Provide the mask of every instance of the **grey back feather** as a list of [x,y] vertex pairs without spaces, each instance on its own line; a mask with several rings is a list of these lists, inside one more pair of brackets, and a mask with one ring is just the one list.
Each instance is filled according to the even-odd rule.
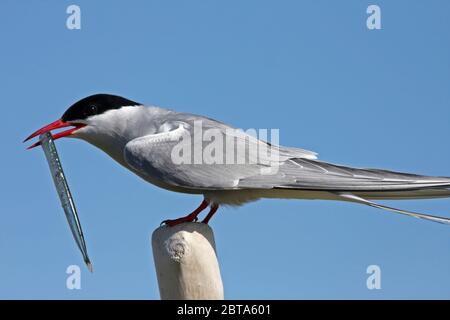
[[[236,189],[260,189],[287,188],[303,190],[360,191],[394,191],[417,190],[423,188],[446,188],[450,186],[450,179],[445,177],[432,177],[375,169],[360,169],[336,165],[316,160],[316,153],[306,150],[269,144],[223,123],[209,118],[186,113],[163,110],[160,117],[154,115],[152,124],[156,131],[128,142],[124,150],[124,158],[131,167],[142,174],[151,176],[174,186],[195,189],[223,190]],[[224,142],[222,151],[224,155],[222,162],[211,164],[204,161],[195,164],[194,154],[196,149],[202,155],[213,140],[209,141],[187,139],[183,137],[194,136],[196,122],[200,122],[203,132],[214,129],[224,139],[235,139],[235,150],[226,150]],[[189,161],[178,163],[173,161],[174,148],[190,149]],[[239,144],[244,145],[244,152],[238,153],[237,148]],[[232,164],[228,163],[226,157],[233,153]]]

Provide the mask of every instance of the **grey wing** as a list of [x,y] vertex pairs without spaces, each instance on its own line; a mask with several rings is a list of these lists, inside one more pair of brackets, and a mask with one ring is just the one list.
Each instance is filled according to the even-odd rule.
[[[280,162],[293,157],[309,159],[315,159],[317,153],[299,148],[288,148],[268,143],[237,129],[215,120],[206,117],[185,113],[171,112],[164,115],[164,121],[158,122],[159,131],[133,140],[127,143],[124,150],[124,159],[131,167],[142,175],[157,179],[174,186],[195,189],[216,189],[220,190],[229,189],[240,189],[239,182],[243,179],[257,176],[272,168],[278,168]],[[212,162],[207,156],[211,154],[211,144],[222,141],[216,145]],[[202,135],[199,142],[195,130],[201,125]],[[231,140],[232,148],[228,145]],[[198,157],[200,153],[200,162]]]
[[[163,126],[167,131],[141,137],[128,142],[124,150],[124,159],[131,167],[142,175],[162,181],[173,186],[199,190],[204,189],[211,190],[215,189],[219,190],[238,189],[238,181],[243,178],[257,175],[263,166],[257,163],[251,164],[226,164],[224,160],[223,164],[207,164],[202,156],[209,142],[194,143],[193,132],[193,127],[191,123],[177,120],[167,123]],[[199,162],[196,157],[199,153],[201,157]],[[223,133],[222,128],[217,128],[219,132]]]
[[[127,163],[142,175],[147,175],[175,186],[197,189],[263,189],[286,188],[305,190],[346,191],[358,192],[407,191],[419,190],[421,195],[423,189],[442,187],[447,188],[450,183],[450,178],[429,177],[374,169],[360,169],[336,165],[315,160],[316,153],[301,149],[284,147],[270,144],[212,119],[184,113],[170,113],[160,125],[161,131],[132,140],[125,147],[124,156]],[[221,151],[224,157],[213,163],[209,162],[203,157],[211,141],[222,140],[223,144],[216,151]],[[196,121],[201,122],[202,132],[212,131],[218,135],[208,141],[199,141],[195,136]],[[235,140],[234,148],[230,149],[225,143],[230,138]],[[238,148],[243,146],[244,152],[238,152]],[[232,152],[232,160],[227,159]],[[178,157],[181,151],[184,157]],[[200,162],[196,156],[200,153]],[[425,196],[432,196],[428,191]],[[190,153],[186,158],[186,152]]]
[[[374,169],[359,169],[336,165],[315,160],[317,154],[306,150],[277,146],[236,131],[226,132],[230,127],[210,119],[187,114],[173,114],[171,119],[160,125],[163,131],[141,137],[127,143],[124,150],[124,157],[129,166],[143,176],[162,181],[171,186],[197,190],[278,189],[315,190],[331,192],[343,200],[357,202],[395,212],[442,223],[449,223],[450,219],[392,208],[371,202],[364,198],[395,199],[444,197],[450,196],[450,177],[432,177]],[[194,143],[196,139],[187,139],[193,136],[193,121],[201,119],[206,129],[215,129],[222,138],[232,138],[244,144],[244,155],[235,154],[231,165],[224,159],[223,163],[205,163],[203,156],[208,147],[208,142]],[[200,149],[201,161],[197,163],[194,154]],[[228,156],[231,150],[222,148],[223,155]],[[259,152],[260,148],[270,152]],[[267,156],[272,153],[277,157]],[[187,158],[186,150],[190,150]]]
[[238,185],[243,188],[261,188],[305,190],[324,191],[334,194],[341,200],[350,201],[393,212],[444,224],[450,224],[449,218],[415,212],[391,207],[372,202],[366,199],[410,199],[429,198],[450,197],[450,177],[433,177],[375,169],[360,169],[340,166],[314,160],[293,158],[281,164],[277,173],[270,176],[255,176],[242,179]]
[[243,179],[239,182],[239,186],[248,188],[257,187],[261,185],[270,186],[274,188],[288,188],[306,190],[341,191],[363,192],[402,191],[418,190],[424,188],[446,188],[450,187],[450,178],[442,177],[433,177],[375,169],[363,169],[347,167],[309,159],[292,158],[281,163],[277,173],[269,176],[254,176]]

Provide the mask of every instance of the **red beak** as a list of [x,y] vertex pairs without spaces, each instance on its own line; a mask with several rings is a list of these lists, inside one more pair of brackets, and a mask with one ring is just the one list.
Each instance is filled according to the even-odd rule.
[[[49,124],[38,130],[25,139],[23,142],[25,142],[37,136],[50,131],[66,127],[73,126],[75,127],[65,131],[63,131],[52,135],[53,140],[54,140],[67,136],[71,134],[75,131],[85,126],[85,124],[78,124],[65,122],[60,119],[58,120],[53,122]],[[31,149],[39,145],[40,145],[40,140],[32,145],[27,148],[27,149]]]

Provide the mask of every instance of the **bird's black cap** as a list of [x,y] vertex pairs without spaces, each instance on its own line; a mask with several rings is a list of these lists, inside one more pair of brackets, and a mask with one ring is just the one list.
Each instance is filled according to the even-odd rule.
[[91,116],[101,114],[109,110],[118,109],[124,106],[131,106],[140,105],[140,103],[118,96],[114,95],[106,94],[95,94],[82,99],[70,106],[67,110],[63,115],[61,119],[65,122],[79,120],[83,120]]

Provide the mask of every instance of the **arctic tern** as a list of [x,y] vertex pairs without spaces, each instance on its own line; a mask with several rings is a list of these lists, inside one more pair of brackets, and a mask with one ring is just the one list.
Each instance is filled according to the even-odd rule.
[[[209,206],[209,212],[202,222],[208,223],[220,205],[239,205],[262,198],[314,199],[349,201],[441,223],[450,224],[449,218],[407,211],[375,203],[371,200],[417,199],[450,197],[450,177],[434,177],[376,169],[360,169],[318,161],[316,152],[272,144],[245,133],[236,134],[234,128],[223,123],[203,116],[179,112],[139,103],[119,96],[107,94],[95,94],[82,99],[70,106],[61,118],[31,134],[25,141],[50,131],[67,127],[73,127],[68,130],[53,134],[53,140],[65,137],[82,139],[99,148],[123,166],[145,180],[157,186],[171,191],[203,195],[204,199],[198,208],[182,218],[163,221],[169,227],[184,222],[197,221],[197,216]],[[231,138],[243,143],[246,152],[245,161],[234,163],[215,163],[174,161],[174,149],[182,146],[205,150],[209,142],[183,138],[194,136],[196,123],[201,123],[203,130],[216,130],[226,139]],[[277,154],[276,159],[254,150],[268,149],[267,154]],[[37,147],[39,141],[28,148]],[[233,151],[225,149],[225,154]]]

